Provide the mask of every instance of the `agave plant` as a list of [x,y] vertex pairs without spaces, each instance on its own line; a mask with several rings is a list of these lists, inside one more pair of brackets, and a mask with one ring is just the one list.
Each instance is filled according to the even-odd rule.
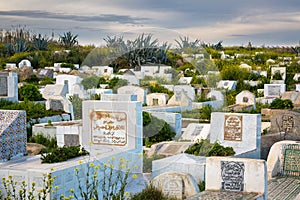
[[49,44],[49,40],[46,36],[42,37],[40,33],[38,36],[34,35],[32,39],[32,48],[35,50],[47,50],[48,44]]
[[31,35],[30,31],[25,29],[26,28],[20,28],[20,27],[13,30],[8,30],[0,36],[2,37],[1,40],[4,43],[6,43],[6,47],[7,47],[9,54],[13,54],[19,52],[24,52],[29,50],[29,46],[30,36]]
[[196,39],[196,40],[191,42],[190,43],[189,38],[188,36],[184,36],[184,37],[179,36],[179,40],[174,39],[176,40],[175,41],[177,44],[179,49],[183,50],[187,48],[197,48],[195,47],[199,46],[200,42],[200,40]]
[[64,34],[59,36],[59,41],[64,47],[69,48],[73,47],[78,44],[78,38],[77,40],[78,35],[73,35],[70,31],[65,33]]
[[23,39],[16,39],[16,42],[14,43],[7,43],[6,46],[8,50],[9,53],[12,54],[16,53],[25,52],[29,50],[29,46],[27,42]]

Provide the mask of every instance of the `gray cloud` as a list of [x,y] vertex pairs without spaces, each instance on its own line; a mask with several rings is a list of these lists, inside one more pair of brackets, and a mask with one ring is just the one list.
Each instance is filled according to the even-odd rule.
[[[42,31],[46,34],[53,32],[59,34],[63,31],[72,31],[79,35],[79,39],[87,43],[96,43],[107,35],[120,35],[125,33],[132,36],[138,32],[145,32],[149,33],[149,27],[155,27],[150,31],[154,31],[155,37],[170,38],[176,37],[180,34],[190,36],[191,39],[198,38],[206,42],[216,42],[223,39],[224,44],[245,44],[252,40],[255,44],[271,43],[286,44],[298,43],[300,27],[299,28],[300,16],[300,0],[253,0],[249,1],[243,0],[211,0],[207,1],[191,0],[150,0],[116,0],[112,1],[102,0],[78,0],[68,1],[52,0],[51,2],[32,0],[25,1],[17,0],[9,0],[0,10],[0,28],[21,24],[26,25],[36,31]],[[18,8],[23,10],[13,10]]]
[[66,14],[49,12],[45,11],[35,10],[34,11],[30,10],[12,10],[10,11],[0,11],[0,16],[13,16],[18,17],[39,18],[49,19],[68,20],[72,21],[91,22],[114,22],[121,23],[138,24],[142,22],[147,20],[147,18],[141,17],[133,17],[126,15],[105,14],[96,16],[90,16],[78,15]]

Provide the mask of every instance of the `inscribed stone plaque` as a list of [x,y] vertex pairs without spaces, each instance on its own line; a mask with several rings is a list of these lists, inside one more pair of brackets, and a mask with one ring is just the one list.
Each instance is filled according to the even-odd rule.
[[79,135],[77,134],[64,134],[64,145],[67,146],[78,146],[79,144]]
[[92,140],[93,144],[101,144],[116,145],[123,146],[127,144],[127,116],[125,112],[120,112],[100,111],[94,111],[91,113],[92,127]]
[[59,100],[52,99],[51,101],[50,99],[50,108],[53,110],[64,110],[63,103]]
[[282,118],[281,131],[288,132],[292,131],[294,127],[295,123],[294,120],[295,122],[294,116],[292,115],[288,115],[284,114],[283,116],[282,114]]
[[245,167],[243,162],[227,161],[221,161],[221,167],[222,185],[222,190],[229,191],[243,191],[244,189],[244,173]]
[[242,120],[243,120],[242,116],[234,115],[225,115],[224,126],[224,140],[235,141],[242,141]]
[[278,96],[282,93],[280,93],[281,89],[281,86],[277,85],[269,85],[268,88],[268,95],[271,96]]
[[183,183],[181,178],[176,176],[169,176],[164,180],[163,185],[162,192],[170,197],[174,197],[180,199],[182,199],[183,193]]
[[284,154],[283,169],[283,173],[281,173],[285,176],[300,176],[300,145],[296,144],[289,144],[284,147]]
[[0,96],[7,96],[8,94],[7,81],[7,77],[0,77]]
[[196,125],[196,126],[192,134],[190,135],[192,136],[196,136],[200,135],[201,132],[203,128],[204,127],[200,125]]

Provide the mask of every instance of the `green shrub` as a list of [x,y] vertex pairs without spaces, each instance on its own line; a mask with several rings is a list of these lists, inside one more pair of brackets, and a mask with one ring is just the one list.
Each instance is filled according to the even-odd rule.
[[198,184],[198,185],[200,192],[204,191],[205,189],[205,181],[200,181]]
[[157,143],[164,141],[169,141],[177,134],[173,132],[172,131],[169,126],[165,121],[153,116],[149,113],[147,112],[143,112],[143,131],[144,139],[143,141],[145,146],[150,147],[152,144]]
[[150,84],[149,89],[151,92],[152,93],[164,93],[169,95],[169,97],[172,97],[174,94],[174,92],[169,90],[166,88],[160,85],[151,85]]
[[54,163],[66,161],[66,160],[77,157],[86,155],[90,154],[82,147],[78,146],[71,146],[69,147],[61,147],[53,149],[48,153],[42,154],[41,157],[42,163]]
[[25,84],[27,85],[23,85],[19,90],[19,100],[23,101],[24,100],[35,101],[39,101],[43,99],[41,93],[39,91],[38,87],[36,85],[30,84]]
[[62,111],[58,111],[46,110],[46,108],[44,104],[39,103],[35,103],[31,101],[27,101],[27,100],[23,102],[17,103],[10,102],[5,100],[0,100],[0,109],[13,110],[25,110],[26,112],[26,119],[28,123],[31,119],[43,118],[42,117],[48,116],[59,115],[63,113]]
[[151,184],[150,184],[148,185],[147,185],[145,189],[144,189],[139,193],[135,194],[132,198],[132,200],[176,200],[176,198],[169,198],[165,195],[163,194],[162,190],[160,190],[155,187]]
[[34,135],[29,138],[29,142],[34,143],[36,143],[44,145],[47,149],[51,150],[57,148],[57,141],[55,137],[51,138],[49,137],[45,137],[45,136],[41,134],[36,134],[38,135]]
[[185,152],[185,153],[197,155],[195,156],[208,156],[206,157],[213,156],[231,156],[235,154],[235,153],[232,147],[225,147],[216,142],[212,144],[207,140],[202,140],[188,148]]
[[283,100],[279,98],[277,98],[270,104],[269,108],[274,109],[293,109],[294,106],[293,105],[292,101],[289,99]]
[[190,111],[183,111],[181,112],[182,118],[188,118],[199,119],[200,117],[201,109],[193,109]]
[[70,63],[63,63],[59,66],[62,68],[71,68],[73,70],[75,68],[74,64]]
[[87,76],[89,77],[85,77],[81,82],[81,83],[86,91],[88,89],[96,88],[98,87],[99,77],[95,76]]

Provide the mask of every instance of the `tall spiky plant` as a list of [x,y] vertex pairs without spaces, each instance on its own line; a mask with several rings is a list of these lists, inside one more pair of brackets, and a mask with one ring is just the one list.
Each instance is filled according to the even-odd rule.
[[60,35],[59,38],[59,42],[66,48],[71,48],[78,44],[78,37],[77,33],[75,36],[71,31],[64,33],[62,34],[64,35]]
[[36,35],[33,36],[32,41],[32,48],[35,50],[47,50],[49,42],[49,39],[45,36],[41,36],[41,34],[38,34],[38,36]]

